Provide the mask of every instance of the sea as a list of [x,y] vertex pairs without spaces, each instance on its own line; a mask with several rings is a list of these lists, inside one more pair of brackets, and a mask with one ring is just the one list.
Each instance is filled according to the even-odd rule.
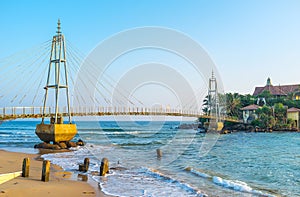
[[[250,196],[300,196],[300,132],[249,133],[241,131],[225,135],[214,133],[203,134],[193,129],[177,129],[182,122],[176,121],[76,121],[78,132],[74,140],[82,139],[87,145],[76,148],[69,152],[45,154],[41,156],[66,170],[79,174],[78,169],[79,163],[83,163],[84,158],[90,158],[90,167],[88,172],[84,173],[90,181],[96,182],[104,193],[116,196],[177,196]],[[30,153],[39,153],[38,149],[32,147],[40,141],[35,134],[35,127],[40,121],[11,120],[2,122],[0,126],[0,149],[11,151]],[[107,158],[111,169],[105,177],[98,176],[102,158]],[[162,152],[162,157],[157,157],[157,148]]]

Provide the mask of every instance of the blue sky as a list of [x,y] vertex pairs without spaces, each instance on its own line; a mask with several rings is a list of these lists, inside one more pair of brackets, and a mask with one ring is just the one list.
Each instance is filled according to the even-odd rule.
[[56,30],[56,22],[59,17],[62,23],[62,29],[67,38],[83,52],[87,54],[100,42],[110,36],[126,29],[145,26],[160,26],[178,30],[188,35],[199,43],[205,48],[215,62],[223,80],[225,91],[245,93],[252,93],[256,85],[265,85],[267,77],[271,77],[273,84],[287,84],[300,83],[300,1],[294,0],[193,0],[186,1],[166,0],[151,0],[101,1],[83,0],[71,1],[45,0],[41,1],[33,0],[1,0],[0,5],[1,38],[0,59],[14,53],[51,39]]

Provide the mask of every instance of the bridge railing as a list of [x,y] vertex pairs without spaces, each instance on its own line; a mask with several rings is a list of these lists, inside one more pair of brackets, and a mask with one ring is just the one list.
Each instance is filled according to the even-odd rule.
[[[31,106],[33,107],[6,107],[0,108],[0,116],[10,115],[14,115],[31,114],[42,114],[43,112],[43,107],[35,107]],[[54,107],[46,107],[45,110],[45,114],[50,114],[55,111]]]
[[143,114],[147,115],[154,114],[152,115],[167,114],[177,114],[198,115],[202,114],[200,112],[195,110],[193,111],[189,110],[185,110],[169,108],[160,108],[162,107],[157,108],[137,107],[123,107],[119,106],[117,107],[105,106],[107,107],[99,106],[89,107],[83,106],[79,106],[81,107],[71,107],[71,112],[75,115],[98,115],[96,114],[103,115],[132,115],[136,114],[139,115],[143,115]]
[[[152,108],[144,107],[134,107],[112,106],[79,106],[75,107],[71,107],[70,110],[73,116],[93,116],[116,115],[152,115],[159,116],[159,115],[163,116],[167,115],[168,116],[176,116],[197,117],[204,116],[202,112],[198,110],[193,110],[165,107],[150,107]],[[42,117],[43,107],[4,107],[0,109],[0,115],[1,119],[29,118],[38,118]],[[52,107],[45,107],[45,116],[48,117],[54,114],[56,108]],[[67,112],[67,107],[59,107],[60,114],[66,116]]]

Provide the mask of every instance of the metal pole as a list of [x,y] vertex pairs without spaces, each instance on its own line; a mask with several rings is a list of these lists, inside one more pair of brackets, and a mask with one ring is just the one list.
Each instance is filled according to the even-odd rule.
[[[56,82],[55,87],[56,92],[55,96],[56,100],[55,107],[55,123],[57,123],[58,109],[59,93],[60,79],[59,81],[60,75],[60,63],[61,45],[61,38],[59,34],[59,32],[57,32],[58,35],[56,36],[58,40],[56,41],[55,46],[55,84]],[[59,50],[57,55],[57,53],[57,47],[59,47]],[[57,59],[58,58],[60,59]]]
[[52,64],[52,58],[54,49],[55,37],[53,37],[52,45],[51,47],[51,51],[49,65],[47,80],[47,82],[45,88],[45,94],[43,107],[42,122],[43,123],[44,123],[45,111],[46,105],[48,94],[48,88],[50,79],[50,75]]
[[62,41],[64,53],[63,52],[64,58],[64,66],[65,72],[66,88],[67,104],[69,119],[69,123],[71,123],[72,119],[71,121],[70,105],[70,100],[68,86],[68,77],[67,70],[66,55],[66,47],[64,37],[62,34]]

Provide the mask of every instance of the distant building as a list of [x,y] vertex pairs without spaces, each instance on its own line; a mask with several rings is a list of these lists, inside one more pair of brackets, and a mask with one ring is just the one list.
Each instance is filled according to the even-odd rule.
[[300,109],[292,107],[293,108],[288,109],[287,112],[287,117],[288,119],[292,119],[293,121],[292,127],[295,128],[297,128],[298,131],[300,127],[299,125],[300,117]]
[[260,106],[253,104],[242,108],[241,109],[243,113],[243,122],[246,123],[250,123],[254,120],[257,119],[257,116],[255,112],[259,107],[260,109]]
[[255,87],[255,89],[253,95],[253,96],[257,96],[266,91],[270,92],[271,95],[279,97],[285,97],[291,94],[294,100],[300,100],[300,84],[288,85],[283,85],[273,86],[270,79],[268,77],[266,85],[263,87]]

